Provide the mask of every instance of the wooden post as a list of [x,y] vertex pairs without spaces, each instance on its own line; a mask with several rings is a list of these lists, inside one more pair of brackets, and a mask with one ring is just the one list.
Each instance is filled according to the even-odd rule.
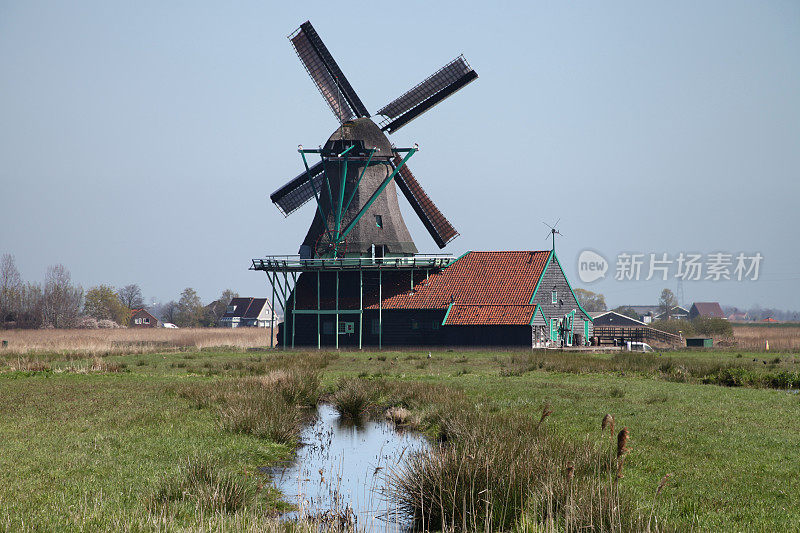
[[319,312],[321,308],[320,305],[320,272],[318,269],[317,274],[317,323],[318,350],[322,349],[321,348],[321,340],[320,319],[320,314]]
[[363,326],[363,271],[359,266],[360,299],[360,303],[359,308],[360,313],[359,316],[359,350],[363,349],[362,348]]
[[268,271],[268,276],[270,280],[272,292],[271,303],[271,310],[270,333],[270,348],[274,348],[274,332],[275,310],[275,283],[272,277]]
[[297,280],[296,273],[292,271],[292,276],[294,285],[292,298],[293,302],[292,323],[292,348],[295,349],[295,329],[296,313],[293,311],[296,311],[296,300],[297,296],[296,292],[297,286]]
[[336,274],[336,302],[335,300],[336,307],[335,322],[334,326],[335,332],[335,347],[338,351],[339,347],[339,326],[338,328],[339,320],[339,272],[337,269]]

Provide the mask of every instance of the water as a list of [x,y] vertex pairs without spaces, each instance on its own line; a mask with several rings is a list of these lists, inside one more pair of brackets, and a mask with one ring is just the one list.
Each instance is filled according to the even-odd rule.
[[296,459],[289,464],[270,469],[275,486],[282,491],[286,499],[297,506],[299,511],[287,514],[285,518],[314,517],[350,517],[360,531],[404,531],[409,525],[406,518],[398,515],[390,506],[387,496],[389,492],[388,477],[412,452],[427,448],[427,444],[421,436],[408,432],[398,432],[390,422],[365,421],[357,424],[342,419],[332,406],[324,404],[319,407],[316,421],[303,431]]

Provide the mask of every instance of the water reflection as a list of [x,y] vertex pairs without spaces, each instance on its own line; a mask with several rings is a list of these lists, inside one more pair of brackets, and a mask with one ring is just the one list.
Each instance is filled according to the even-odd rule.
[[296,505],[300,511],[288,514],[287,518],[318,516],[340,519],[349,516],[359,530],[372,531],[394,531],[406,529],[408,525],[406,520],[388,506],[388,473],[402,462],[407,455],[428,446],[423,438],[410,432],[398,432],[390,422],[365,421],[357,424],[342,419],[331,405],[320,405],[316,422],[303,431],[296,459],[288,465],[270,469],[275,486],[281,490],[288,501]]

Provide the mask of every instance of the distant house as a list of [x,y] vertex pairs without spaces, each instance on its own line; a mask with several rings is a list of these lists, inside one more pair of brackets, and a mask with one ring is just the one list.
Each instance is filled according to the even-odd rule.
[[647,325],[644,322],[637,320],[613,311],[604,311],[606,312],[591,313],[594,327],[608,326],[623,327],[639,327]]
[[727,316],[729,321],[736,322],[745,322],[751,320],[750,315],[746,312],[734,312]]
[[689,319],[693,319],[699,317],[715,318],[726,319],[726,316],[718,302],[695,302],[692,306],[689,312]]
[[[256,298],[238,297],[232,299],[226,308],[225,312],[219,320],[220,327],[268,327],[272,318],[272,310],[266,298]],[[275,326],[277,326],[277,315],[276,320]]]
[[633,305],[629,306],[623,306],[628,307],[635,311],[639,316],[641,320],[645,324],[649,324],[653,321],[655,316],[659,313],[659,305]]
[[[686,320],[689,316],[689,311],[684,308],[680,306],[673,306],[670,312],[670,319]],[[653,318],[656,320],[666,319],[663,313],[659,313]]]
[[134,309],[130,311],[132,312],[129,324],[129,328],[153,328],[160,327],[161,325],[160,321],[145,309]]

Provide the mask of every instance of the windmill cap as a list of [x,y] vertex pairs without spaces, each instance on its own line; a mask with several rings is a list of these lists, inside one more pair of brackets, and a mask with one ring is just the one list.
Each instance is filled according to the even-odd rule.
[[391,144],[384,133],[380,129],[370,118],[360,118],[343,123],[340,127],[335,130],[326,143],[325,149],[332,149],[335,145],[336,141],[362,141],[364,146],[368,150],[374,148],[378,148],[373,158],[391,158],[393,155]]

